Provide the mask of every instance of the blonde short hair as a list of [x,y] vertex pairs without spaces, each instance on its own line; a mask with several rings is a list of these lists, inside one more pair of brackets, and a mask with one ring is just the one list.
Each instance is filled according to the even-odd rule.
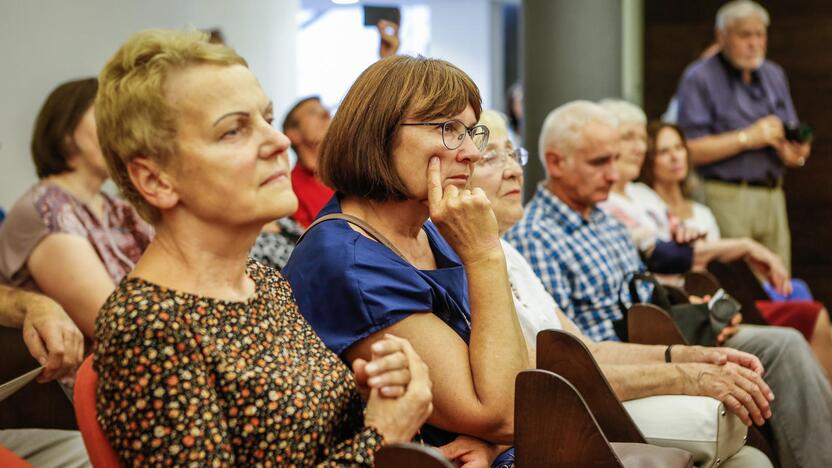
[[95,112],[100,144],[110,175],[125,197],[145,219],[152,223],[158,221],[159,211],[146,202],[131,182],[127,169],[129,162],[138,157],[145,157],[165,165],[176,151],[177,113],[169,104],[166,92],[166,81],[171,74],[193,65],[206,64],[247,66],[246,61],[233,50],[223,45],[209,43],[207,33],[155,29],[142,31],[131,36],[109,60],[100,73]]
[[508,137],[507,117],[499,111],[487,109],[488,110],[483,110],[480,116],[478,124],[485,125],[489,130],[490,137]]
[[599,104],[617,117],[619,124],[634,124],[647,125],[647,118],[645,113],[640,107],[625,100],[611,98],[607,98],[599,101]]

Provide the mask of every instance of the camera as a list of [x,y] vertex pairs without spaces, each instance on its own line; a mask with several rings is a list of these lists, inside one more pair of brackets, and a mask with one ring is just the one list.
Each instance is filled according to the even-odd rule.
[[718,335],[725,327],[729,325],[736,314],[740,311],[741,307],[738,301],[725,292],[723,289],[719,289],[712,297],[708,303],[708,307],[710,314],[710,321],[713,328]]
[[791,142],[807,143],[813,139],[813,128],[810,124],[803,122],[795,124],[788,124],[784,123],[783,126],[785,139]]

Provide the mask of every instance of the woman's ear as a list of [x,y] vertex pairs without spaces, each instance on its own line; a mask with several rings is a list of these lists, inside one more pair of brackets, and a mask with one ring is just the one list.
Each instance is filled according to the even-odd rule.
[[136,189],[149,204],[159,209],[168,209],[174,207],[178,202],[178,195],[175,189],[172,178],[156,162],[147,158],[139,157],[129,162],[127,168],[130,179]]

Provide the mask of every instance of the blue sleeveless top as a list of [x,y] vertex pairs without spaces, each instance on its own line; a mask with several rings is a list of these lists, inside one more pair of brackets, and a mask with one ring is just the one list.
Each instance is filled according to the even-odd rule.
[[[282,273],[290,282],[300,311],[328,347],[345,360],[344,352],[353,344],[380,330],[387,328],[414,313],[432,312],[451,328],[468,344],[470,336],[470,315],[467,279],[460,259],[429,220],[424,225],[437,266],[437,270],[419,270],[385,246],[353,230],[345,220],[333,220],[322,223],[311,230],[294,250]],[[455,435],[427,426],[422,430],[425,441],[434,445],[439,445],[452,441]],[[341,212],[339,196],[335,195],[317,216]]]

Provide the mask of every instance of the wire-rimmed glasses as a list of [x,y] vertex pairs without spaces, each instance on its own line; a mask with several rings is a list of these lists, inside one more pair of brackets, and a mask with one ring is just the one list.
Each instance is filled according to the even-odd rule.
[[528,161],[528,151],[524,148],[520,147],[510,151],[494,149],[488,151],[483,154],[478,164],[484,166],[503,167],[509,158],[513,160],[522,167],[526,165]]
[[456,119],[443,122],[413,123],[402,123],[403,126],[427,126],[440,127],[442,130],[442,138],[444,146],[450,150],[454,150],[458,148],[462,145],[466,134],[469,135],[480,153],[484,150],[488,143],[489,129],[484,125],[476,125],[469,128],[462,122]]

